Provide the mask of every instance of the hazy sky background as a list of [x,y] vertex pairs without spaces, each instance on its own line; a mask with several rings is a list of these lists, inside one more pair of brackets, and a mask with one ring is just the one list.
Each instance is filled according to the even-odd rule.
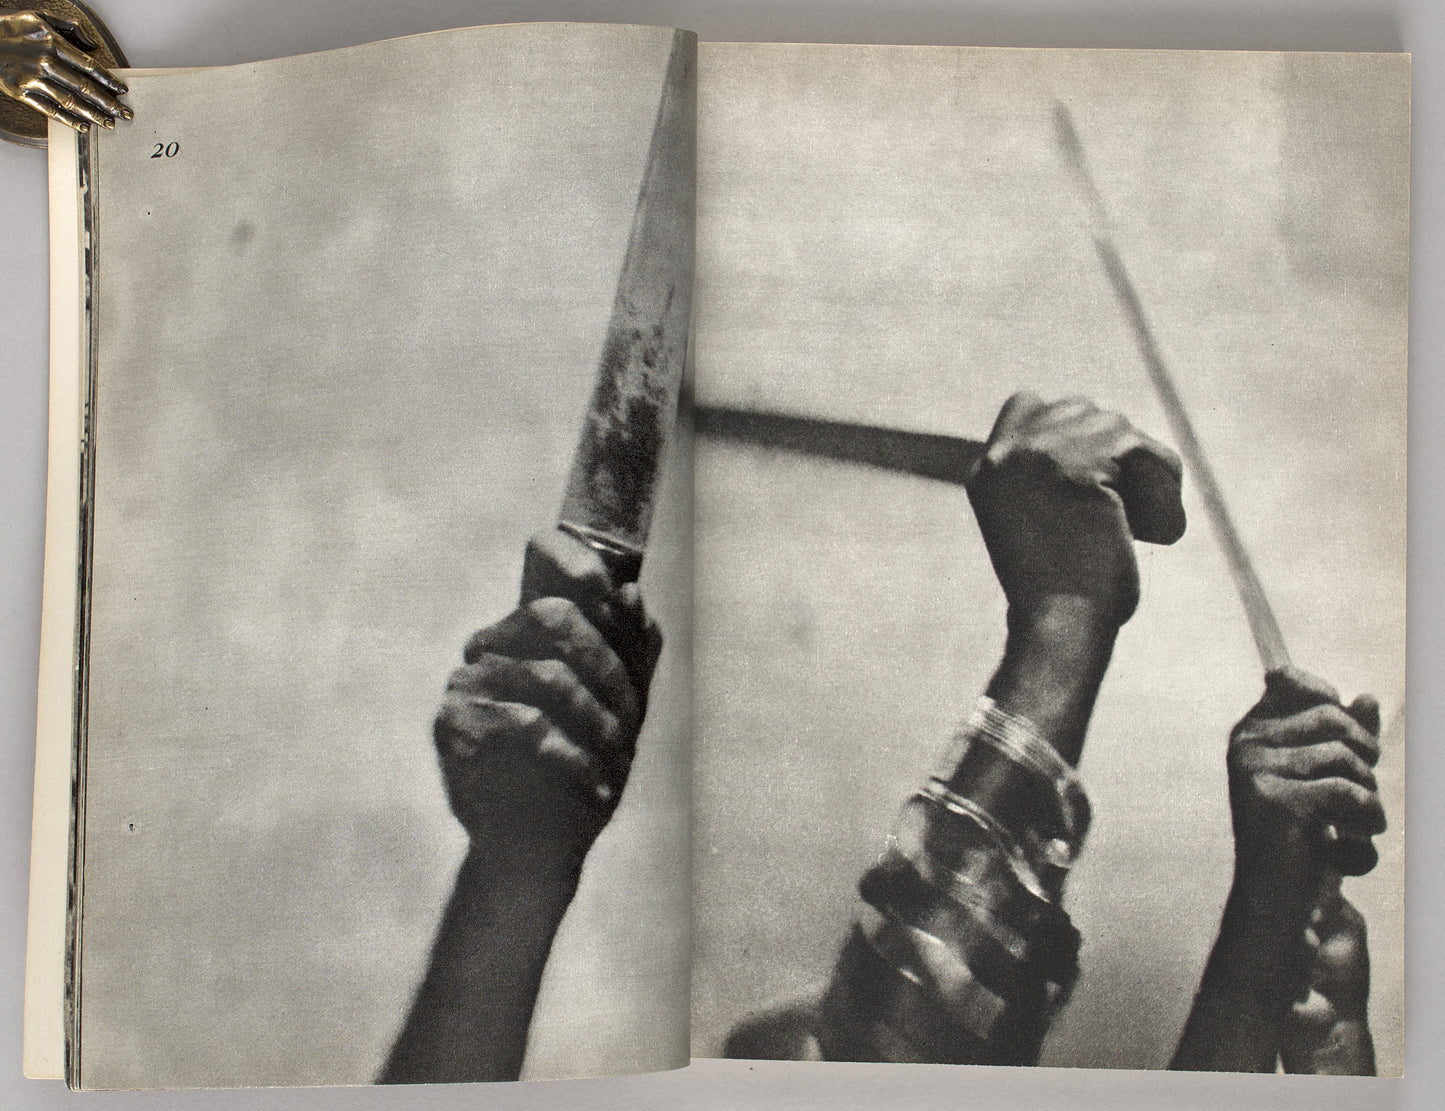
[[[467,635],[515,606],[525,537],[554,521],[602,347],[670,48],[668,31],[550,26],[452,33],[210,73],[132,80],[137,124],[101,138],[101,354],[84,961],[84,1081],[93,1086],[364,1083],[374,1076],[404,1016],[464,846],[435,769],[429,725]],[[598,846],[550,967],[528,1067],[539,1075],[595,1074],[684,1063],[687,1049],[687,452],[674,453],[644,586],[669,638],[628,796]],[[175,142],[175,157],[149,158],[156,145]]]
[[[1117,240],[1256,561],[1295,660],[1352,694],[1375,691],[1392,720],[1404,702],[1408,64],[1402,57],[976,50],[704,44],[701,57],[696,358],[698,399],[983,438],[1004,398],[1025,386],[1051,398],[1083,392],[1166,440],[1167,427],[1092,245],[1083,202],[1054,142],[1054,103],[1068,104],[1120,233]],[[713,1054],[738,1018],[825,978],[850,918],[857,878],[878,852],[900,805],[989,677],[1002,646],[1003,604],[961,488],[701,441],[696,458],[696,636],[694,1053]],[[1139,548],[1145,600],[1119,641],[1081,766],[1096,818],[1067,900],[1084,938],[1081,982],[1045,1048],[1044,1064],[1160,1067],[1168,1061],[1216,928],[1232,859],[1223,767],[1226,734],[1263,688],[1244,617],[1191,485],[1185,488],[1191,529],[1173,549]],[[1403,734],[1393,734],[1378,773],[1392,824],[1377,871],[1345,888],[1369,918],[1374,974],[1372,1009],[1382,1072],[1401,1068]]]
[[[526,533],[552,520],[605,326],[666,56],[666,37],[639,39],[633,63],[563,32],[509,29],[425,60],[461,83],[436,130],[417,129],[414,72],[395,60],[277,90],[263,65],[238,67],[207,93],[185,76],[133,82],[141,128],[109,137],[103,178],[135,204],[104,219],[117,262],[100,294],[112,389],[102,395],[98,552],[91,800],[85,1031],[93,1082],[284,1083],[369,1080],[400,1022],[463,845],[433,767],[427,724],[465,636],[513,605]],[[1133,271],[1300,663],[1396,707],[1403,696],[1406,74],[1401,60],[705,45],[702,63],[696,360],[699,397],[981,437],[1012,390],[1090,394],[1162,437],[1166,428],[1089,242],[1083,208],[1052,141],[1051,106],[1069,102]],[[711,1053],[737,1018],[826,974],[851,912],[853,886],[927,762],[984,683],[1001,647],[1002,606],[961,490],[702,443],[698,452],[694,1052]],[[1069,901],[1085,937],[1083,980],[1046,1050],[1046,1064],[1160,1065],[1167,1058],[1214,930],[1230,862],[1222,751],[1227,728],[1258,695],[1260,671],[1233,591],[1190,490],[1191,532],[1175,549],[1140,551],[1146,601],[1120,641],[1082,766],[1097,816]],[[666,1057],[680,1052],[686,951],[687,469],[674,453],[666,517],[649,560],[649,600],[672,635],[624,809],[598,847],[550,968],[528,1070],[542,1075],[638,1067],[631,1023]],[[1380,771],[1394,825],[1378,872],[1347,889],[1370,917],[1381,1068],[1399,1066],[1402,738]],[[337,106],[360,97],[365,125],[339,128]],[[176,159],[149,160],[155,142],[175,140]],[[564,35],[563,61],[535,44]]]

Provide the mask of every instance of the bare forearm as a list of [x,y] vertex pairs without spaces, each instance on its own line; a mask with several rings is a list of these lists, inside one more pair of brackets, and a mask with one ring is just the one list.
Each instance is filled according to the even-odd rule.
[[578,868],[558,867],[542,871],[499,863],[488,854],[473,849],[462,866],[435,943],[429,968],[380,1080],[385,1083],[433,1083],[517,1079],[522,1065],[532,1015],[551,943],[578,885]]
[[1026,616],[1010,615],[1008,639],[1002,661],[985,693],[1005,712],[1027,719],[1070,765],[1079,763],[1088,722],[1111,656],[1117,629],[1096,604],[1081,598],[1059,595]]
[[818,1013],[818,1042],[824,1056],[851,1059],[1033,1064],[1050,1019],[1073,982],[1077,936],[1058,903],[1065,874],[1087,827],[1087,805],[1068,765],[1078,758],[1091,710],[1111,652],[1115,627],[1094,621],[1070,600],[1026,622],[1013,619],[1005,655],[985,698],[963,727],[938,772],[910,802],[893,847],[860,884],[865,910],[846,945]]
[[1299,941],[1304,921],[1290,909],[1270,906],[1264,895],[1251,896],[1236,890],[1227,902],[1218,938],[1207,963],[1192,1010],[1171,1063],[1172,1069],[1204,1071],[1274,1072],[1284,1020],[1303,975],[1304,951]]

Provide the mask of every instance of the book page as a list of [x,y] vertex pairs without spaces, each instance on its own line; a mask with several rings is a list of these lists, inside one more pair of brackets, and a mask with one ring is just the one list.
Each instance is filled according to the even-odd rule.
[[28,1078],[64,1078],[64,1012],[67,886],[68,881],[74,691],[76,645],[79,475],[81,466],[83,293],[80,241],[82,232],[75,143],[65,138],[49,148],[50,240],[50,384],[43,622],[37,691],[37,735],[28,909],[23,1067]]
[[[959,438],[984,441],[1005,399],[1027,389],[1049,401],[1083,394],[1167,443],[1177,443],[1099,249],[1099,208],[1249,550],[1294,661],[1351,697],[1372,691],[1385,711],[1378,785],[1389,822],[1374,871],[1343,886],[1369,925],[1370,1015],[1382,1075],[1403,1069],[1403,914],[1406,368],[1409,64],[1405,56],[971,49],[707,43],[700,59],[697,369],[693,1054],[720,1055],[730,1030],[780,1003],[817,1001],[860,906],[857,884],[997,666],[1004,645],[1005,603],[962,485]],[[1095,817],[1062,903],[1083,935],[1078,982],[1043,1046],[1042,1065],[1160,1069],[1169,1063],[1219,924],[1234,853],[1224,765],[1229,730],[1261,696],[1263,667],[1192,475],[1185,475],[1186,535],[1171,547],[1135,544],[1143,601],[1117,639],[1079,768]],[[1087,197],[1056,130],[1061,105],[1072,118],[1098,197]],[[883,450],[877,429],[929,434]]]
[[[526,25],[447,32],[275,62],[133,79],[136,125],[100,137],[94,179],[97,231],[94,539],[78,977],[80,1084],[86,1087],[356,1084],[376,1079],[416,992],[468,839],[450,812],[432,743],[432,721],[469,634],[516,607],[526,537],[554,525],[606,337],[675,33],[638,27]],[[557,1077],[676,1067],[687,1060],[689,446],[672,446],[640,586],[666,640],[628,789],[594,850],[552,952],[533,1023],[524,1076]]]

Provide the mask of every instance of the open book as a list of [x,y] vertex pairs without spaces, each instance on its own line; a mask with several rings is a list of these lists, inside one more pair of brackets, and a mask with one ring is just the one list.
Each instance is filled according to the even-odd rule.
[[[1224,750],[1231,730],[1264,689],[1254,639],[1175,418],[1187,410],[1296,662],[1384,705],[1377,790],[1393,826],[1375,839],[1380,863],[1343,887],[1370,926],[1369,1016],[1381,1073],[1402,1070],[1406,335],[1409,67],[1406,56],[711,44],[673,30],[605,25],[520,25],[451,31],[253,65],[128,75],[134,124],[77,141],[52,133],[52,404],[45,596],[26,1010],[26,1072],[93,1088],[367,1083],[381,1075],[417,998],[468,843],[439,772],[431,725],[468,637],[516,607],[527,537],[564,521],[631,576],[664,635],[633,763],[546,957],[521,1075],[553,1078],[669,1068],[715,1054],[773,1005],[824,998],[864,911],[857,885],[907,839],[899,818],[989,684],[1004,645],[1006,603],[964,486],[1006,398],[1086,396],[1185,453],[1188,532],[1172,547],[1135,546],[1142,600],[1114,643],[1078,770],[1094,819],[1062,901],[1081,938],[1077,978],[1050,1001],[1039,1063],[1153,1069],[1170,1063],[1218,930],[1235,860]],[[578,449],[604,409],[648,431],[608,481],[622,537],[576,514]],[[599,364],[629,380],[658,371],[635,412],[599,385]],[[1162,366],[1178,386],[1168,403],[1150,385]]]

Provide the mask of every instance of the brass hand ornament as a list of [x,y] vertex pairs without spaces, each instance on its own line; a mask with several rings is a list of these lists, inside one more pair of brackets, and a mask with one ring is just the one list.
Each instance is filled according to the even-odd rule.
[[[4,136],[29,145],[44,145],[44,121],[32,113],[17,110],[18,104],[83,132],[94,126],[114,129],[117,120],[132,119],[133,111],[119,100],[127,87],[110,73],[103,64],[112,58],[120,65],[126,64],[112,44],[105,42],[89,12],[74,3],[49,3],[42,8],[0,8],[0,89],[17,104],[5,104],[0,129]],[[69,12],[81,19],[68,18],[60,12]]]

